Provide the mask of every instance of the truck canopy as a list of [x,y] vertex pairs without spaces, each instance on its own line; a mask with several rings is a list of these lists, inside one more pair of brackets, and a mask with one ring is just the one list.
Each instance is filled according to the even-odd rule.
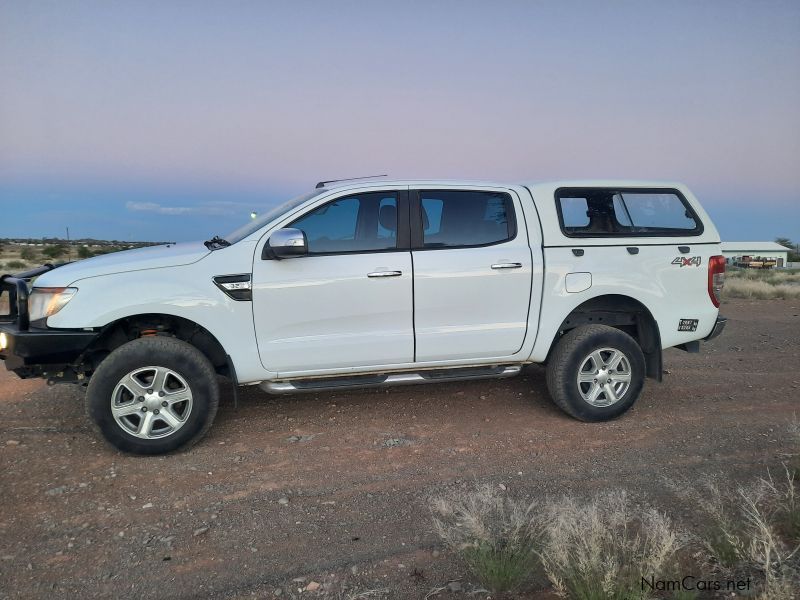
[[629,245],[706,244],[720,243],[720,236],[704,209],[685,185],[675,182],[620,180],[581,180],[523,184],[532,194],[542,223],[544,247],[559,247]]

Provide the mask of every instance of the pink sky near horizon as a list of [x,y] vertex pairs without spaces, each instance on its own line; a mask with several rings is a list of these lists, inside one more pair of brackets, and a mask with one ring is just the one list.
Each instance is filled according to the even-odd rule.
[[645,178],[679,180],[715,201],[742,205],[754,197],[774,207],[796,207],[800,196],[800,2],[643,2],[424,2],[397,3],[337,2],[4,2],[0,9],[0,200],[9,199],[12,189],[41,186],[41,197],[72,187],[119,188],[134,182],[159,191],[160,200],[174,188],[301,190],[318,179],[387,172],[393,177],[439,177],[520,181],[568,178]]

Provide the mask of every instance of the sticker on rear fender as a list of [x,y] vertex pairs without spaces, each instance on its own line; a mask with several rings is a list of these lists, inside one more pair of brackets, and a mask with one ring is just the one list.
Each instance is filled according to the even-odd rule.
[[694,332],[697,330],[699,319],[679,319],[678,332]]
[[695,256],[693,257],[677,257],[673,260],[671,264],[675,265],[679,265],[680,267],[691,266],[701,266],[702,260],[700,256]]

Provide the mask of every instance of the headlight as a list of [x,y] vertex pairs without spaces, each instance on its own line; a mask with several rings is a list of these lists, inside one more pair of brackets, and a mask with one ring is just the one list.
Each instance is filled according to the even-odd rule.
[[77,288],[54,288],[34,287],[29,298],[29,317],[31,321],[34,321],[52,316],[58,312],[70,301],[77,291]]

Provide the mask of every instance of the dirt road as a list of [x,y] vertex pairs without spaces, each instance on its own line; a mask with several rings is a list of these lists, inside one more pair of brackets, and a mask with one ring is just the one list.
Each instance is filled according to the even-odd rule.
[[[675,505],[665,482],[698,479],[710,474],[745,480],[778,463],[788,441],[783,431],[800,405],[800,305],[792,301],[735,301],[722,306],[731,320],[726,333],[692,356],[672,349],[665,354],[665,382],[648,382],[643,399],[619,421],[586,425],[566,417],[547,400],[543,369],[531,367],[516,379],[275,398],[253,389],[242,392],[237,410],[227,388],[217,420],[208,437],[191,451],[165,457],[146,458],[121,455],[103,443],[86,423],[80,388],[23,381],[0,369],[0,598],[150,598],[349,597],[343,591],[385,590],[370,597],[419,598],[457,578],[465,591],[475,584],[432,535],[426,499],[440,491],[487,482],[505,486],[511,494],[537,496],[624,486],[663,505]],[[441,592],[437,598],[457,597],[458,592]]]

